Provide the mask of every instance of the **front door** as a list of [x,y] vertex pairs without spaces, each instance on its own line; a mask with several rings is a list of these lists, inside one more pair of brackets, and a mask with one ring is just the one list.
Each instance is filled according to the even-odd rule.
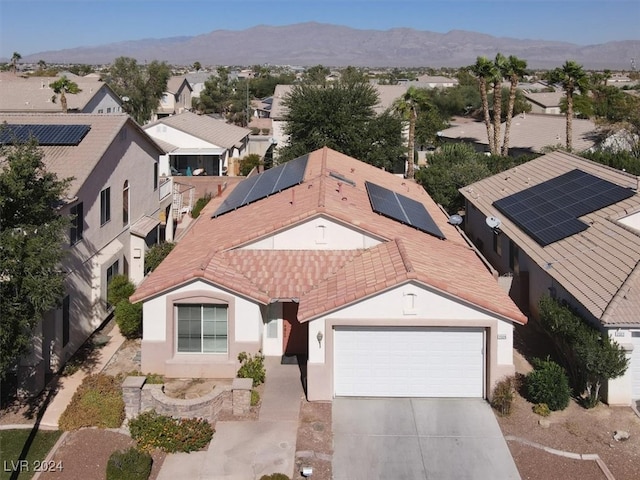
[[283,351],[285,356],[296,355],[307,355],[308,351],[308,323],[300,323],[297,319],[298,304],[293,302],[288,302],[283,304]]

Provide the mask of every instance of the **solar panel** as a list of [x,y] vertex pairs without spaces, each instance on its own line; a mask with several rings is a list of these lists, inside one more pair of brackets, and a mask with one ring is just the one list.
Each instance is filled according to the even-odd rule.
[[259,174],[245,179],[237,185],[212,216],[214,218],[283,190],[298,184],[302,183],[308,159],[308,155],[305,155]]
[[444,235],[428,213],[423,204],[403,195],[397,193],[370,182],[365,182],[365,184],[373,211],[393,219],[401,223],[409,225],[419,230],[441,239],[445,239]]
[[74,146],[78,145],[90,130],[92,126],[79,124],[63,125],[29,124],[8,124],[0,128],[0,144],[5,145],[27,142],[33,138],[42,146]]
[[633,190],[618,185],[577,169],[494,202],[496,208],[539,244],[545,246],[588,229],[588,225],[578,219],[580,217],[618,202],[634,195]]

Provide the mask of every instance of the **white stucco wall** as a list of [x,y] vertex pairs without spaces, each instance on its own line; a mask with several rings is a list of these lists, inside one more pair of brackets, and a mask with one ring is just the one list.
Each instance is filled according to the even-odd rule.
[[87,104],[83,110],[83,113],[104,114],[122,113],[122,110],[120,100],[112,91],[105,86],[103,86],[99,91]]
[[[260,306],[241,297],[235,296],[235,342],[244,342],[259,341],[262,333],[261,327],[262,317]],[[144,302],[143,307],[143,339],[151,341],[166,341],[166,316],[167,312],[166,297],[162,295]],[[183,293],[191,291],[206,290],[213,292],[219,292],[227,295],[231,293],[204,282],[198,280],[171,291],[171,294]]]
[[253,243],[244,246],[243,249],[255,250],[342,250],[365,249],[378,245],[381,241],[363,232],[323,216],[318,216],[289,229],[282,231]]
[[[382,320],[398,319],[398,325],[417,324],[427,321],[441,322],[448,325],[455,325],[454,321],[491,321],[497,318],[454,299],[445,297],[418,284],[408,283],[342,309],[310,322],[309,329],[309,363],[325,363],[325,341],[320,348],[316,337],[318,331],[322,331],[324,336],[332,334],[325,330],[326,320],[333,319],[347,320],[351,319]],[[497,363],[512,364],[513,328],[512,323],[502,320],[498,320],[498,351]]]
[[158,124],[145,128],[145,132],[152,137],[159,139],[181,148],[223,148],[221,147],[184,132],[178,130],[163,124]]

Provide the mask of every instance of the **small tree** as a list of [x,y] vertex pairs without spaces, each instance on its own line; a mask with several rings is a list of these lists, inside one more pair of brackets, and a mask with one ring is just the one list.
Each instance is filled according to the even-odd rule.
[[246,176],[256,167],[260,164],[260,156],[257,154],[249,154],[242,159],[240,163],[240,175]]
[[135,292],[135,285],[130,281],[126,275],[115,275],[110,281],[108,286],[107,299],[108,303],[112,305],[118,305],[121,301],[126,300]]
[[533,361],[534,370],[527,375],[526,380],[526,386],[528,399],[533,403],[537,404],[544,403],[553,411],[565,409],[568,406],[570,398],[570,390],[567,376],[563,368],[558,364],[548,359],[545,360],[535,359]]
[[165,243],[157,244],[153,245],[147,252],[145,256],[145,273],[148,273],[156,269],[160,264],[173,249],[175,247],[175,243],[169,242],[163,242]]
[[126,300],[122,300],[116,305],[115,314],[116,322],[123,336],[129,339],[136,338],[140,338],[142,331],[142,303],[137,303],[133,304]]

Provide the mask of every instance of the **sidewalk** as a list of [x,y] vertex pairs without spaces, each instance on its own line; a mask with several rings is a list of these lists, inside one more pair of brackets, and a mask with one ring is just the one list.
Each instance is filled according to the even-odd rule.
[[87,375],[100,372],[120,347],[125,339],[121,334],[117,325],[115,325],[108,335],[110,338],[109,342],[97,351],[97,356],[96,361],[90,371],[81,368],[72,375],[59,378],[58,383],[57,392],[47,407],[40,423],[40,427],[51,428],[57,429],[59,419],[62,414],[71,400],[74,394]]
[[265,361],[266,371],[266,382],[258,421],[228,421],[216,423],[216,431],[207,452],[180,453],[167,455],[157,480],[175,480],[175,478],[241,480],[260,478],[263,474],[284,473],[289,476],[293,476],[299,411],[301,400],[304,395],[300,379],[300,370],[298,365],[280,365],[280,357],[267,357]]

